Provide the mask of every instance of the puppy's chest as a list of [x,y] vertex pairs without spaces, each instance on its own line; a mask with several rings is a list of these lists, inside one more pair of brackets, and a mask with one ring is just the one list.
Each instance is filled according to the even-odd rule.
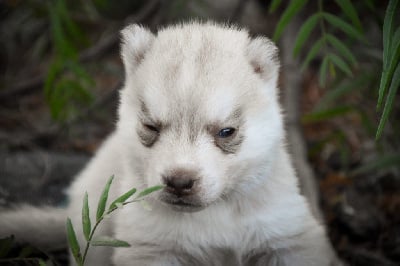
[[264,262],[268,262],[273,255],[271,252],[269,253],[265,250],[254,250],[247,253],[242,254],[240,251],[229,248],[214,247],[202,248],[199,247],[197,250],[189,251],[176,250],[172,250],[168,253],[173,256],[176,260],[178,262],[177,265],[184,266],[188,265],[195,266],[243,266],[266,265]]
[[168,232],[163,231],[158,233],[160,237],[157,243],[152,242],[157,245],[157,249],[162,253],[170,254],[179,260],[179,265],[208,266],[223,266],[227,265],[238,266],[255,265],[253,262],[261,249],[265,252],[265,238],[262,239],[257,237],[259,235],[254,230],[222,224],[217,226],[210,225],[199,227],[191,227],[180,226],[174,227]]
[[[259,251],[265,251],[267,239],[262,225],[257,222],[239,222],[238,220],[224,219],[216,219],[216,215],[213,216],[203,217],[196,219],[178,219],[165,216],[157,219],[153,219],[149,217],[136,220],[125,219],[119,223],[115,231],[117,238],[128,240],[132,244],[132,248],[142,254],[147,254],[151,257],[157,254],[168,254],[175,258],[179,261],[179,265],[216,265],[230,265],[235,266],[256,265],[252,262],[255,256],[259,256]],[[128,226],[133,224],[136,226]]]

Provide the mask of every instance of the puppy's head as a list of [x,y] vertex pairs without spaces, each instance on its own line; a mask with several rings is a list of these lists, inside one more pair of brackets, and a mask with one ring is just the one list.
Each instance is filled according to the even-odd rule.
[[123,140],[126,173],[132,175],[127,184],[137,186],[140,181],[145,187],[162,183],[166,188],[156,195],[160,201],[178,210],[191,211],[202,209],[208,205],[233,193],[242,193],[266,179],[269,165],[282,138],[282,125],[276,86],[279,68],[276,47],[266,38],[251,39],[246,31],[230,27],[207,24],[192,23],[163,29],[155,36],[149,31],[137,25],[128,26],[123,32],[122,56],[126,72],[125,85],[121,93],[121,102],[119,112],[118,132]]

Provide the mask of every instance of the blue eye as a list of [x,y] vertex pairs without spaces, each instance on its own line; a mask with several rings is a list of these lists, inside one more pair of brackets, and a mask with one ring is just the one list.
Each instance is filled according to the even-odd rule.
[[229,137],[233,135],[235,131],[235,128],[227,127],[229,128],[224,128],[219,131],[217,135],[221,138],[225,138]]

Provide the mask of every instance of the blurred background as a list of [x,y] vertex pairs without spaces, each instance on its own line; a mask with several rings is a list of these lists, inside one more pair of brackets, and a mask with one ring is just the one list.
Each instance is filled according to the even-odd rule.
[[[400,45],[399,0],[384,1],[372,0],[359,1],[339,0],[332,1],[202,0],[0,0],[0,209],[24,202],[37,205],[44,204],[63,206],[67,204],[65,189],[75,174],[83,167],[115,125],[118,100],[118,89],[123,85],[124,73],[119,54],[119,31],[128,23],[140,23],[154,31],[165,25],[195,19],[231,23],[248,28],[252,35],[265,35],[277,42],[282,62],[280,82],[282,104],[285,110],[289,143],[301,181],[301,187],[310,200],[315,212],[327,225],[329,236],[339,256],[350,265],[400,265],[400,103],[397,91],[400,83]],[[23,251],[9,248],[8,240],[0,240],[0,262],[9,263],[7,259],[39,256],[46,258],[54,255],[42,254],[32,249]],[[62,265],[65,261],[56,254],[54,259]]]

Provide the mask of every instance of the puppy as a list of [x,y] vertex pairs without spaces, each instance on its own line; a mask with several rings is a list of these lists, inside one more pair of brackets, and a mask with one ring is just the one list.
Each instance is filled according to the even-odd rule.
[[125,83],[120,95],[119,118],[115,132],[107,139],[93,159],[77,178],[69,190],[71,201],[67,214],[73,221],[82,246],[86,243],[81,232],[81,209],[84,192],[88,191],[89,203],[96,203],[109,176],[116,176],[110,192],[110,199],[115,198],[133,187],[144,188],[164,183],[165,188],[150,195],[147,200],[153,210],[146,210],[139,204],[130,204],[112,214],[99,228],[97,235],[106,235],[129,242],[130,248],[91,247],[86,265],[276,265],[319,266],[330,265],[333,256],[323,228],[312,215],[306,200],[299,192],[298,181],[285,146],[285,135],[278,97],[277,81],[279,72],[278,50],[266,37],[251,38],[246,30],[226,25],[193,22],[163,28],[156,35],[139,25],[130,25],[123,30],[121,52],[125,70]]

